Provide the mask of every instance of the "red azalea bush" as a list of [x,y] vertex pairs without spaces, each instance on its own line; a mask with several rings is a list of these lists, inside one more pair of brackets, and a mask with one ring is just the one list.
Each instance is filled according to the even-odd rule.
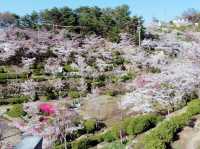
[[50,115],[51,115],[55,113],[55,107],[51,104],[47,103],[43,103],[39,105],[39,111],[45,114]]

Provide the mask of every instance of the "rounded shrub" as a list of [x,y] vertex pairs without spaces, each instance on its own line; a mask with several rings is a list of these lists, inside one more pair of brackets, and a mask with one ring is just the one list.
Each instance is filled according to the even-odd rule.
[[77,91],[69,91],[68,94],[69,97],[74,98],[79,98],[81,96],[79,92]]
[[150,137],[145,140],[147,143],[144,144],[144,149],[166,149],[167,148],[165,143],[159,139],[149,136]]
[[7,115],[9,115],[11,117],[19,117],[25,115],[25,112],[23,110],[23,105],[21,104],[15,104],[17,105],[13,105],[13,107],[9,110],[7,111]]
[[96,120],[91,120],[93,119],[89,120],[85,120],[83,124],[84,128],[87,133],[93,133],[96,129],[96,122],[97,124]]
[[63,71],[66,72],[78,72],[78,69],[72,67],[71,65],[65,64],[63,68]]
[[194,100],[188,103],[188,105],[187,110],[190,115],[192,115],[199,114],[200,112],[200,100],[198,99],[196,100]]
[[189,123],[193,116],[199,114],[200,112],[200,100],[195,100],[188,103],[188,104],[186,112],[183,113],[179,115],[172,117],[169,119],[165,121],[164,121],[154,129],[147,134],[145,136],[143,140],[144,149],[167,149],[167,147],[166,145],[170,144],[171,140],[172,142],[174,138],[177,133],[185,126]]
[[0,73],[7,73],[8,72],[5,67],[0,67]]
[[[12,97],[7,100],[7,104],[19,104],[24,103],[29,101],[29,97],[27,96],[22,96],[24,95],[20,96],[16,96]],[[5,102],[5,104],[6,104],[6,103]]]
[[80,139],[76,141],[72,142],[72,149],[87,149],[87,140],[88,142],[87,138],[82,138],[84,139]]
[[105,133],[103,137],[104,139],[104,141],[109,142],[114,142],[112,141],[116,140],[116,138],[111,131],[109,131]]
[[156,124],[162,120],[162,117],[157,115],[151,114],[148,114],[144,115],[131,118],[126,119],[123,123],[123,127],[125,128],[127,134],[132,135],[136,135],[156,126]]
[[128,72],[128,73],[122,76],[121,77],[121,81],[124,82],[129,81],[127,80],[132,80],[133,78],[133,74],[130,72]]

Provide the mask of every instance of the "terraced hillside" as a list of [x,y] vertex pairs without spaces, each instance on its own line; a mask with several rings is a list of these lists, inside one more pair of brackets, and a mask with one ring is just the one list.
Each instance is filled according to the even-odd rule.
[[[57,149],[68,148],[77,149],[100,148],[112,148],[116,149],[131,148],[157,149],[178,148],[199,148],[199,130],[198,128],[199,100],[193,100],[199,98],[200,84],[200,58],[199,26],[192,24],[181,26],[171,23],[167,23],[160,26],[154,24],[147,27],[140,47],[131,35],[137,36],[139,31],[131,32],[123,29],[124,25],[119,27],[114,21],[119,30],[112,30],[108,33],[114,37],[118,36],[117,41],[110,40],[109,35],[96,29],[94,33],[81,35],[80,31],[74,31],[63,29],[57,25],[57,28],[50,28],[45,25],[38,24],[38,29],[33,26],[23,27],[15,25],[10,25],[0,28],[0,115],[3,122],[0,121],[0,128],[16,128],[13,130],[21,133],[11,135],[8,140],[4,135],[0,135],[1,142],[0,147],[5,148],[15,145],[23,136],[32,135],[42,136],[43,140],[43,149],[53,148]],[[103,12],[96,16],[96,21],[101,21],[105,14]],[[128,23],[138,22],[137,18],[133,17],[128,17]],[[95,28],[92,24],[83,24],[89,30]],[[12,142],[13,138],[18,138],[17,142]],[[129,30],[133,24],[128,24]],[[111,11],[121,10],[117,8]],[[23,19],[17,23],[23,23]],[[194,127],[190,126],[194,123]]]

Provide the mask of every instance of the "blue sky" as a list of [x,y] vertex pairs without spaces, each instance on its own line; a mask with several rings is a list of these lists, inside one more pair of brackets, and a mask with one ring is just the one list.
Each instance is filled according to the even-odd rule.
[[46,8],[50,8],[55,6],[57,7],[68,6],[72,8],[76,8],[82,6],[93,6],[95,5],[101,7],[113,7],[122,4],[127,4],[131,7],[132,14],[142,15],[147,22],[151,20],[153,16],[159,19],[164,20],[169,20],[179,15],[185,10],[189,8],[193,8],[198,9],[200,8],[200,1],[198,0],[0,0],[0,12],[8,11],[16,13],[22,15],[30,12],[33,10],[41,10]]

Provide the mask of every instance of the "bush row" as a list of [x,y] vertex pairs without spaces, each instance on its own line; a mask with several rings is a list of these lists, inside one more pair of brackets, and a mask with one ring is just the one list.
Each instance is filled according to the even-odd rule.
[[11,117],[18,117],[22,116],[26,114],[23,110],[23,105],[21,104],[15,104],[17,105],[13,105],[13,107],[7,111],[7,115]]
[[134,78],[134,74],[132,72],[128,72],[128,73],[122,76],[120,77],[122,78],[120,78],[122,82],[127,82],[125,81],[132,80]]
[[[101,134],[95,134],[97,135],[92,135],[76,140],[72,142],[67,142],[66,144],[67,148],[72,149],[87,149],[91,147],[95,146],[100,143],[104,141],[103,139],[103,135]],[[54,146],[54,149],[65,149],[65,144],[62,144]]]
[[100,143],[104,141],[103,136],[102,134],[98,134],[94,135],[88,136],[72,142],[71,144],[71,148],[74,149],[87,149],[91,147],[95,146]]
[[16,97],[12,97],[5,99],[0,99],[0,105],[13,104],[20,104],[26,102],[28,102],[29,98],[28,96],[14,96]]
[[6,67],[0,67],[0,73],[7,73],[8,71],[4,68]]
[[[128,135],[136,135],[145,131],[153,127],[159,122],[163,119],[159,116],[154,114],[147,114],[145,115],[139,116],[131,118],[128,118],[124,121],[119,124],[112,127],[109,131],[92,135],[78,139],[68,144],[68,148],[77,149],[86,149],[95,146],[100,143],[105,141],[107,142],[111,142],[117,140],[119,140],[120,136],[120,132],[123,132],[123,134]],[[96,125],[95,121],[91,120],[89,121],[85,121],[84,124],[84,128],[86,132],[90,133],[95,131],[96,129]],[[60,149],[64,148],[64,146],[63,145],[59,145]],[[58,145],[57,147],[54,148],[58,148]]]
[[34,76],[33,79],[34,81],[39,82],[46,81],[48,79],[43,76]]
[[120,124],[113,126],[112,129],[105,134],[104,138],[107,142],[111,142],[120,138],[120,132],[125,135],[136,135],[146,131],[156,126],[158,122],[160,122],[162,119],[162,117],[158,115],[152,114],[145,114],[145,115],[129,118],[126,119]]
[[71,66],[72,65],[65,64],[63,68],[63,71],[66,72],[78,72],[79,70],[78,69]]
[[23,79],[27,78],[27,73],[16,74],[4,73],[0,73],[0,80],[13,79]]
[[186,112],[183,113],[183,114],[176,116],[173,117],[168,120],[164,121],[154,129],[147,134],[146,134],[142,143],[144,149],[167,149],[168,147],[175,137],[175,136],[182,128],[188,124],[194,115],[200,114],[200,100],[195,100],[188,103],[188,104]]
[[[105,133],[101,133],[84,138],[81,139],[73,142],[72,145],[72,149],[87,149],[87,148],[95,146],[100,143],[105,141],[107,142],[111,142],[119,139],[120,137],[120,130],[122,133],[121,132],[122,136],[125,132],[125,135],[136,135],[141,133],[149,129],[154,127],[156,124],[162,120],[162,117],[152,114],[147,114],[145,115],[140,116],[129,118],[128,118],[119,124],[114,126],[108,131]],[[94,123],[91,124],[93,124],[92,126],[94,127]]]

